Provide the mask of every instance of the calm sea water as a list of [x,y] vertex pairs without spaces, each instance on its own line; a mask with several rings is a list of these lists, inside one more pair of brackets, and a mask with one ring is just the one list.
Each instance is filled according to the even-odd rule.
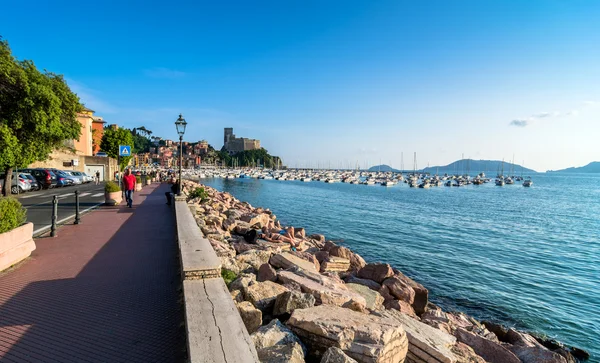
[[481,319],[495,320],[510,326],[540,332],[564,342],[591,351],[593,363],[600,361],[600,175],[539,174],[533,176],[534,186],[526,189],[519,184],[497,187],[493,183],[458,188],[442,187],[427,189],[409,188],[405,183],[390,187],[310,182],[245,179],[201,179],[203,183],[232,194],[238,199],[273,210],[283,224],[305,227],[308,233],[324,233],[328,239],[339,240],[370,262],[388,262],[430,289],[430,300],[446,309],[462,311]]

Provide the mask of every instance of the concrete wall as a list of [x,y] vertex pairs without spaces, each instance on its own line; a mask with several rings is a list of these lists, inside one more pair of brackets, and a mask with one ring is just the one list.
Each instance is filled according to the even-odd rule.
[[185,316],[189,363],[259,363],[257,352],[230,294],[221,276],[221,262],[208,240],[204,238],[183,196],[177,197],[174,206],[176,221],[177,238],[180,251],[184,298]]

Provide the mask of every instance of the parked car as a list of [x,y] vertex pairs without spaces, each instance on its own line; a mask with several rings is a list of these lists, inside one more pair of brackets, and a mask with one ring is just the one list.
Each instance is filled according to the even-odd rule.
[[101,157],[108,157],[108,154],[105,152],[99,151],[101,152],[96,153],[96,155],[94,156]]
[[82,183],[88,183],[94,180],[93,179],[93,178],[87,175],[86,173],[77,171],[73,171],[70,173],[77,177],[80,177],[82,181]]
[[[31,190],[31,185],[28,180],[21,177],[16,174],[16,172],[12,172],[11,191],[12,194],[19,194]],[[4,185],[4,180],[6,179],[6,175],[2,172],[0,175],[0,185]]]
[[55,174],[50,170],[42,168],[34,168],[30,169],[24,169],[22,171],[30,174],[34,176],[38,183],[42,188],[47,189],[53,188],[57,186],[57,178]]
[[76,172],[72,171],[64,170],[66,171],[62,171],[71,178],[76,185],[84,183],[83,182],[83,178],[84,177],[73,174]]
[[19,174],[20,177],[28,180],[31,186],[31,190],[33,191],[37,191],[41,189],[41,185],[40,185],[32,174],[23,172]]
[[56,174],[57,178],[57,186],[60,187],[68,186],[76,184],[75,183],[75,181],[73,177],[65,173],[64,171],[56,169],[50,169]]

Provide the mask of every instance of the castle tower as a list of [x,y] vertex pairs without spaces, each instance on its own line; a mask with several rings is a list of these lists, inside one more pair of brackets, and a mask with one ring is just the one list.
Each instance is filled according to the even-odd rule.
[[227,149],[227,146],[230,140],[234,138],[233,132],[233,128],[224,128],[224,145]]

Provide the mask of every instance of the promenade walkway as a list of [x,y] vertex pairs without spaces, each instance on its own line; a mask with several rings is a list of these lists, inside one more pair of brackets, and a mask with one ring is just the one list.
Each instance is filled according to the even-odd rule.
[[125,206],[103,207],[82,217],[82,224],[64,226],[58,230],[58,237],[36,239],[37,248],[29,259],[12,271],[0,273],[0,362],[179,362],[185,360],[185,331],[181,306],[179,266],[173,213],[165,203],[164,195],[168,185],[153,184],[134,194],[134,208],[130,209]]

